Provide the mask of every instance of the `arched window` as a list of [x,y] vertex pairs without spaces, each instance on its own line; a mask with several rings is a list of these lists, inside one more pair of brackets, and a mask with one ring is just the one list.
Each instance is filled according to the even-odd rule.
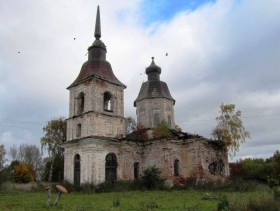
[[134,179],[136,180],[140,178],[140,166],[139,162],[135,162],[134,165]]
[[81,137],[81,124],[79,124],[81,123],[77,124],[76,131],[76,137]]
[[78,106],[77,104],[78,107],[78,111],[77,109],[78,114],[82,114],[84,111],[84,94],[85,93],[81,92],[78,97],[77,99],[78,101]]
[[179,169],[180,165],[179,167],[180,162],[177,158],[174,162],[174,176],[179,176]]
[[116,181],[117,179],[117,158],[115,154],[114,153],[111,153],[107,154],[107,155],[105,159],[106,163],[105,161],[105,182],[112,183]]
[[107,111],[113,111],[113,107],[112,96],[110,92],[105,92],[104,95],[104,110]]
[[74,185],[80,186],[80,155],[78,154],[77,153],[74,157]]

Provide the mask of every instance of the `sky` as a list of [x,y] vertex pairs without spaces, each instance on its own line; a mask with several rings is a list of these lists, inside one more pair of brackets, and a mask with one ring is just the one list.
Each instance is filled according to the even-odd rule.
[[94,42],[94,29],[97,5],[100,5],[102,40],[107,47],[107,60],[111,63],[114,73],[120,81],[126,85],[124,102],[125,106],[125,116],[136,117],[136,110],[133,103],[137,96],[142,83],[147,80],[144,69],[151,64],[151,57],[155,57],[155,63],[162,68],[161,79],[167,83],[172,96],[176,100],[175,109],[175,122],[186,132],[202,135],[207,138],[211,138],[211,132],[215,126],[220,104],[236,104],[236,109],[242,111],[242,118],[245,128],[251,133],[251,139],[241,145],[240,150],[231,160],[250,157],[257,158],[270,158],[276,150],[280,150],[280,0],[274,0],[167,0],[117,0],[10,0],[12,1],[0,0],[0,141],[8,152],[11,145],[32,144],[40,145],[40,139],[44,134],[42,129],[46,122],[56,117],[68,117],[69,92],[66,88],[73,82],[78,75],[82,65],[87,59],[87,48]]

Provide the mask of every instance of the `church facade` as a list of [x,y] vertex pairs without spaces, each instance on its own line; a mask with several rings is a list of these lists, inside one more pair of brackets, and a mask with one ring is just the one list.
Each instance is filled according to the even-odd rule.
[[[131,180],[138,179],[146,168],[156,165],[161,171],[161,176],[172,185],[189,178],[216,180],[226,178],[229,174],[228,155],[221,141],[216,141],[196,135],[175,131],[174,108],[175,102],[166,83],[160,80],[161,68],[156,65],[153,57],[151,64],[146,69],[148,80],[143,83],[134,104],[137,116],[137,124],[142,126],[149,134],[149,138],[144,140],[132,139],[125,135],[124,94],[125,85],[117,79],[110,64],[106,59],[107,48],[101,40],[100,12],[98,7],[96,16],[95,35],[95,40],[88,50],[88,60],[84,63],[78,76],[68,88],[70,93],[69,102],[69,117],[67,121],[67,141],[64,145],[64,179],[69,182],[78,185],[85,183],[97,185],[104,182],[112,182],[120,180]],[[153,138],[152,131],[161,121],[165,121],[173,133],[172,137],[161,139]]]

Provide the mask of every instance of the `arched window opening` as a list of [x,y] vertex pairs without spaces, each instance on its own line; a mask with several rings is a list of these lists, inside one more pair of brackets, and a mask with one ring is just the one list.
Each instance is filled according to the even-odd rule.
[[114,183],[117,179],[117,158],[115,154],[114,153],[111,153],[107,154],[107,155],[105,159],[106,163],[105,164],[105,182],[110,183]]
[[104,110],[107,111],[113,111],[113,106],[112,97],[111,93],[107,92],[105,92],[104,95]]
[[81,123],[77,124],[76,131],[76,137],[81,137],[81,124],[79,124]]
[[79,95],[77,101],[78,99],[78,114],[82,114],[84,111],[84,99],[85,101],[84,97],[84,93],[82,91]]
[[174,162],[174,176],[179,176],[179,169],[180,165],[179,167],[180,162],[177,158]]
[[78,154],[77,153],[74,157],[74,185],[79,186],[80,186],[80,155]]
[[135,162],[134,165],[134,179],[136,180],[140,178],[140,166],[139,162]]

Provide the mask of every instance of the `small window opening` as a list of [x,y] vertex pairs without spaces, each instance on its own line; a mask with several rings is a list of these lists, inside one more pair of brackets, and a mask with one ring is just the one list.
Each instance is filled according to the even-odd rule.
[[76,133],[76,137],[81,137],[81,124],[79,124],[81,123],[77,124]]
[[174,162],[174,176],[179,176],[179,163],[180,163],[178,159],[177,158]]
[[140,167],[139,162],[135,162],[134,165],[134,179],[136,180],[140,178]]

